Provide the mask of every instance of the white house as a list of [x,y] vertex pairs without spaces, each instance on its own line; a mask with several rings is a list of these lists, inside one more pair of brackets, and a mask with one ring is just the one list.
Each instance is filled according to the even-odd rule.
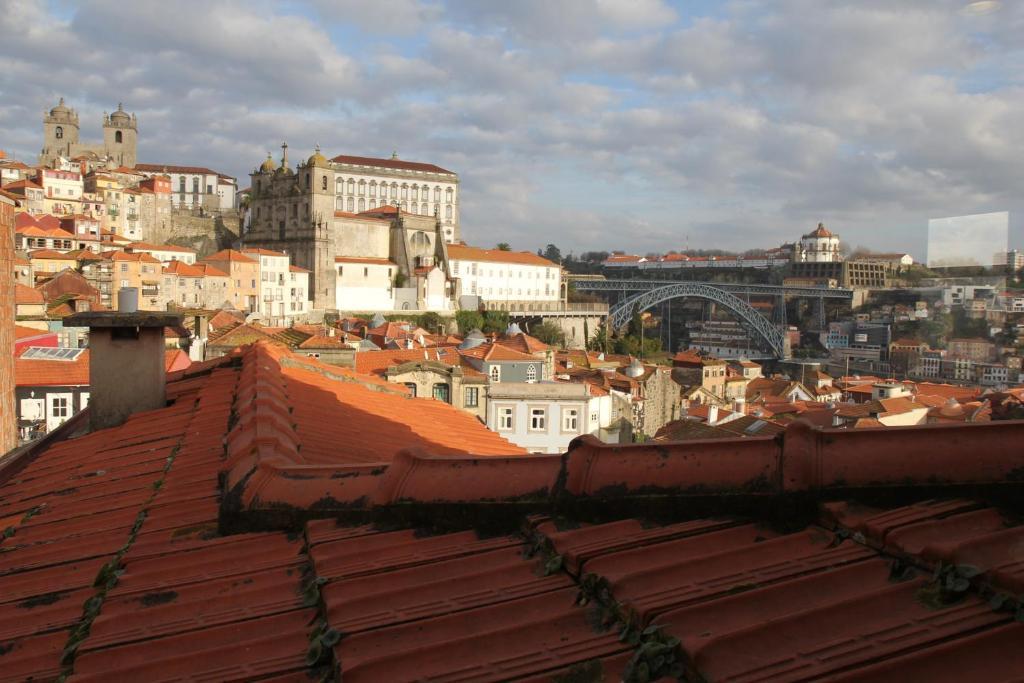
[[484,249],[451,243],[447,248],[451,276],[459,280],[459,293],[463,296],[478,296],[483,301],[485,308],[503,310],[555,307],[561,300],[561,269],[559,265],[530,252],[519,252]]
[[395,309],[395,300],[393,288],[395,277],[398,272],[398,265],[387,258],[335,257],[336,281],[336,307],[343,312],[388,311]]
[[339,155],[330,160],[336,175],[335,186],[336,210],[356,213],[386,205],[400,206],[404,212],[436,217],[440,220],[445,242],[454,242],[460,238],[459,221],[459,179],[456,173],[432,164],[401,160],[394,153],[390,159]]
[[807,262],[836,262],[842,260],[839,236],[826,229],[823,224],[819,223],[816,229],[810,233],[803,235],[800,241],[800,261]]
[[226,211],[234,208],[237,182],[234,178],[204,167],[158,164],[136,164],[135,169],[149,177],[156,175],[165,175],[171,178],[171,203],[174,208],[191,209],[203,209],[207,211]]
[[304,316],[309,312],[308,292],[309,270],[290,265],[290,256],[284,253],[260,248],[243,248],[242,253],[259,263],[259,274],[256,311],[263,317],[263,323],[270,325],[288,325],[296,319]]
[[599,397],[592,392],[590,385],[582,383],[542,382],[531,383],[519,382],[492,382],[488,389],[487,426],[510,441],[534,453],[561,453],[566,451],[571,440],[583,434],[595,434],[608,423],[611,413],[611,396],[605,391]]

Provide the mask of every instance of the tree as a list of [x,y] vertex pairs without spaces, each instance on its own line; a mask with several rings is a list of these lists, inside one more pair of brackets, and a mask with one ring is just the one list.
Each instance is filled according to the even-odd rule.
[[484,326],[484,317],[479,311],[471,310],[461,310],[456,312],[455,317],[460,334],[465,335],[475,329],[482,329]]
[[500,251],[511,251],[511,248],[508,242],[501,242],[496,245],[496,249]]
[[554,323],[548,321],[532,327],[531,331],[531,335],[546,344],[560,348],[564,348],[565,344],[565,333],[559,326]]
[[507,312],[503,311],[490,310],[485,312],[482,331],[486,333],[502,333],[507,329],[509,322],[509,317]]
[[429,311],[419,316],[416,322],[418,326],[432,333],[436,333],[443,323],[440,316],[437,312]]
[[553,244],[548,244],[541,255],[546,259],[554,263],[560,263],[562,259],[560,248]]

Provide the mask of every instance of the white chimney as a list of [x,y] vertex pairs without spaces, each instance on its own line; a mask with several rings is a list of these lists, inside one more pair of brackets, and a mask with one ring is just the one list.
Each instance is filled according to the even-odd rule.
[[734,399],[733,404],[733,412],[740,414],[746,414],[745,397],[739,396]]
[[715,404],[710,404],[708,409],[708,413],[707,424],[712,427],[718,420],[718,406]]
[[117,299],[117,311],[124,313],[134,313],[138,311],[138,298],[139,290],[135,287],[123,287],[118,290]]

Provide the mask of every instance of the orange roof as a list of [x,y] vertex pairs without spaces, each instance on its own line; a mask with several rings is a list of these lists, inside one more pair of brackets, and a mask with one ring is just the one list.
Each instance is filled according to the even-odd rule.
[[311,271],[296,265],[289,265],[289,272],[300,273],[310,273]]
[[[90,350],[85,348],[75,359],[69,361],[28,358],[17,357],[15,361],[15,375],[16,385],[21,387],[40,386],[89,386],[89,366]],[[186,354],[179,349],[169,350],[165,351],[165,371],[185,369],[191,362]]]
[[247,254],[255,254],[276,257],[287,257],[288,255],[282,252],[275,251],[262,248],[250,247],[252,248],[245,248],[241,249],[241,252]]
[[340,256],[335,258],[335,263],[345,263],[390,266],[397,267],[397,264],[390,260],[385,258],[354,257]]
[[47,330],[42,330],[15,324],[14,326],[15,336],[15,340],[18,340],[42,335],[53,334]]
[[823,223],[818,223],[816,229],[803,237],[808,238],[830,238],[836,236],[824,227]]
[[491,250],[455,244],[447,245],[449,259],[456,260],[478,261],[552,267],[558,267],[558,265],[534,253],[526,251],[519,252],[511,251]]
[[210,318],[208,322],[211,329],[218,329],[223,327],[227,327],[240,324],[244,321],[244,315],[223,310],[220,310]]
[[339,155],[330,160],[335,163],[401,170],[408,170],[451,175],[455,175],[454,173],[438,166],[427,163],[407,161],[394,158],[378,158],[343,155]]
[[455,348],[445,347],[428,349],[387,349],[376,351],[361,351],[355,354],[355,368],[357,372],[369,374],[382,374],[390,367],[409,362],[426,361],[440,362],[449,365],[460,365],[460,353]]
[[44,304],[45,300],[42,294],[36,290],[32,288],[19,283],[15,283],[15,303],[19,305]]
[[256,261],[236,250],[230,249],[225,249],[203,259],[204,261],[211,262],[224,261],[255,264]]
[[182,261],[173,261],[162,268],[164,274],[172,274],[184,277],[204,277],[206,274],[203,268],[188,264]]
[[29,258],[36,260],[67,260],[74,261],[76,257],[49,249],[40,249],[30,252],[29,253]]
[[195,254],[196,250],[189,248],[176,245],[156,245],[149,243],[139,241],[128,245],[128,248],[135,250],[160,251],[188,253]]
[[552,348],[538,339],[521,332],[510,337],[504,336],[495,340],[494,344],[510,348],[526,354],[533,354],[545,352]]
[[103,254],[105,258],[115,261],[128,261],[144,263],[152,263],[159,264],[161,262],[146,252],[132,253],[121,251],[110,251]]

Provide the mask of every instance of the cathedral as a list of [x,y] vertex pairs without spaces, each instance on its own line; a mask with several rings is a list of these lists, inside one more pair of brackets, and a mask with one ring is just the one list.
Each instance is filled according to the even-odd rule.
[[95,165],[102,163],[134,168],[137,158],[137,120],[134,114],[129,115],[120,104],[114,113],[104,115],[102,123],[103,143],[84,143],[79,140],[79,117],[76,111],[66,106],[62,97],[58,104],[48,112],[43,113],[44,144],[38,160],[41,166],[52,167],[59,158],[73,159],[77,157],[84,157]]

